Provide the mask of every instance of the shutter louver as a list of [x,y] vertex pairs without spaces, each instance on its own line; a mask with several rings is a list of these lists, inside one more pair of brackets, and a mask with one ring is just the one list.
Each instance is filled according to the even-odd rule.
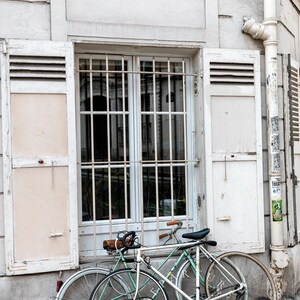
[[289,90],[290,112],[290,135],[291,141],[299,141],[299,109],[298,90],[298,82],[299,72],[298,68],[294,67],[295,66],[290,65],[289,70]]
[[210,64],[210,84],[237,84],[254,85],[254,65],[250,63],[243,63],[225,62],[221,62],[211,61]]
[[11,55],[9,69],[10,67],[10,79],[13,80],[19,79],[17,80],[55,80],[64,81],[66,78],[66,66],[65,57],[41,56],[25,56]]

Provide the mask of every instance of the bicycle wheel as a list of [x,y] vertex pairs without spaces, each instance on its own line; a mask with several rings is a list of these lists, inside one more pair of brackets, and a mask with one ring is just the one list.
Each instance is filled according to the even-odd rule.
[[[105,300],[112,299],[110,300],[121,299],[134,299],[136,291],[137,283],[137,272],[133,269],[128,268],[118,270],[111,273],[98,283],[95,287],[89,299],[92,300]],[[138,286],[137,300],[148,300],[152,299],[159,300],[168,299],[166,292],[157,279],[150,274],[142,270],[140,270]]]
[[[259,260],[252,256],[241,252],[229,252],[218,256],[217,261],[212,262],[207,271],[206,278],[206,290],[207,296],[214,297],[222,295],[228,299],[239,299],[248,300],[261,299],[259,300],[268,299],[276,300],[277,298],[275,285],[271,275],[267,269]],[[242,289],[238,290],[240,286],[242,282]],[[226,292],[229,295],[225,296]]]
[[[194,262],[192,263],[188,260],[183,263],[180,267],[177,273],[175,284],[180,289],[192,298],[196,298],[196,291],[195,287],[196,279],[196,266],[195,257],[193,257]],[[200,276],[199,280],[200,282],[200,295],[205,296],[205,278],[208,267],[211,263],[211,259],[207,258],[203,253],[200,258]],[[184,299],[180,293],[176,291],[176,296],[178,300]]]
[[55,298],[57,300],[77,300],[88,299],[96,284],[111,272],[107,269],[98,267],[92,267],[90,268],[84,269],[77,272],[68,278],[61,287]]

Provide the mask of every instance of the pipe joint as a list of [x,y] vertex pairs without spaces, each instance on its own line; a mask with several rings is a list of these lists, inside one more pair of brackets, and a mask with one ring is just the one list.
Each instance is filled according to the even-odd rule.
[[271,256],[272,262],[272,267],[276,269],[283,269],[287,267],[290,259],[289,260],[289,256],[286,252],[284,246],[276,246],[272,245],[271,244],[270,249],[272,252]]
[[266,26],[265,25],[260,23],[256,23],[254,19],[252,18],[250,18],[244,17],[244,24],[242,28],[242,31],[249,34],[255,39],[267,40],[270,36]]

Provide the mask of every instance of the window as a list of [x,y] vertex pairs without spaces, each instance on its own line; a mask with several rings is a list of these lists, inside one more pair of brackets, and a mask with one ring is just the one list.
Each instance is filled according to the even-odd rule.
[[[192,183],[188,183],[192,169],[192,140],[190,132],[192,127],[191,104],[188,86],[192,77],[187,72],[189,60],[185,58],[147,57],[104,55],[79,55],[77,60],[78,68],[78,84],[81,152],[81,226],[82,254],[91,251],[96,254],[101,246],[101,240],[111,236],[119,230],[129,229],[140,230],[145,237],[144,230],[156,230],[160,222],[176,218],[186,219],[193,218],[192,210],[187,200],[192,192]],[[94,236],[93,247],[88,236]]]

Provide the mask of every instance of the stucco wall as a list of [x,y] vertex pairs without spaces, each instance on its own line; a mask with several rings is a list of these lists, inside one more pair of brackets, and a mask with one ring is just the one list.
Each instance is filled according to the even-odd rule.
[[[4,207],[3,186],[3,159],[2,138],[2,114],[0,111],[0,275],[5,274],[5,265],[4,240],[5,242],[4,237],[5,236],[4,231]],[[0,74],[0,87],[3,82],[1,76],[1,71]],[[0,92],[0,109],[1,107],[1,90]],[[0,66],[1,64],[1,58],[0,60]]]
[[165,0],[162,5],[162,1],[156,0],[145,2],[141,0],[130,0],[125,3],[121,0],[112,0],[108,2],[93,0],[66,0],[66,12],[68,24],[68,35],[87,38],[92,38],[130,40],[134,40],[140,43],[156,40],[156,41],[181,42],[192,43],[190,44],[202,43],[206,40],[205,33],[205,29],[207,26],[207,21],[205,8],[206,0],[190,0],[189,5],[179,0]]
[[[18,1],[0,0],[0,39],[4,38],[45,40],[54,39],[105,43],[128,44],[142,44],[199,47],[210,47],[256,49],[264,50],[262,42],[254,40],[248,35],[241,31],[244,16],[255,18],[257,22],[263,22],[263,0],[246,1],[232,0],[213,1],[205,0],[189,0],[188,6],[186,1],[174,0],[155,0],[147,2],[140,0],[130,0],[125,2],[121,0],[86,0]],[[43,299],[43,295],[39,298],[37,290],[27,291],[28,284],[33,280],[37,283],[34,287],[43,289],[45,300],[54,295],[55,284],[58,274],[54,273],[35,276],[26,276],[0,279],[0,290],[5,292],[0,295],[0,299],[7,299],[9,294],[11,299]],[[299,60],[299,13],[289,0],[278,1],[277,13],[279,17],[278,34],[280,53],[291,53],[294,58]],[[288,250],[291,260],[285,276],[286,282],[294,282],[287,286],[287,293],[293,297],[299,288],[300,276],[299,265],[300,247],[296,246]],[[4,273],[4,234],[3,211],[3,192],[2,179],[0,175],[0,275]],[[267,165],[266,123],[264,119],[263,123],[265,170],[263,179],[268,180]],[[266,216],[269,209],[268,197],[268,183],[265,183],[265,206]],[[269,232],[269,217],[265,217],[266,234]],[[262,72],[262,96],[264,100],[264,77]],[[12,297],[11,290],[14,286],[18,287]],[[263,101],[263,112],[266,117],[266,106]],[[2,168],[2,150],[0,156],[0,171]],[[266,245],[269,245],[269,234],[266,238]],[[269,261],[265,253],[264,262]],[[280,88],[279,95],[285,92]],[[283,115],[281,106],[280,115],[281,119]],[[263,56],[261,62],[263,64]]]
[[0,0],[0,38],[30,39],[37,40],[41,40],[50,39],[50,5],[42,1],[36,3],[32,3],[28,1],[7,1]]

